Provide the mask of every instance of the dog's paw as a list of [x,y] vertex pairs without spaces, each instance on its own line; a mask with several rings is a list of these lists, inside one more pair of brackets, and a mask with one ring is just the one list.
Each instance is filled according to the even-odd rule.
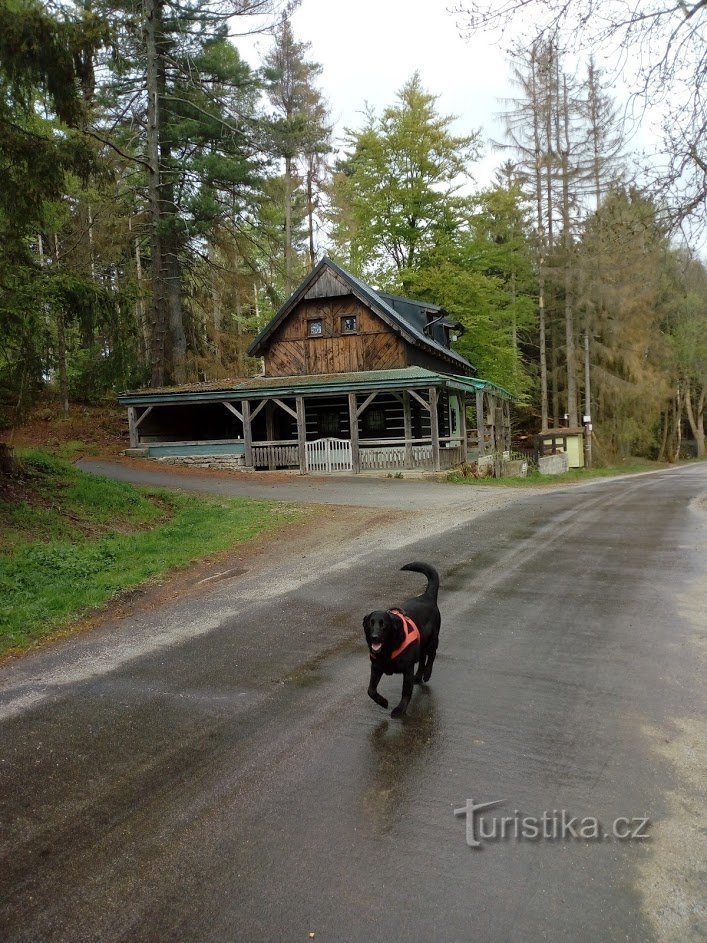
[[386,708],[390,705],[387,699],[383,697],[382,696],[378,702],[379,703],[381,707]]
[[422,676],[422,681],[424,682],[428,682],[431,676],[432,672],[432,668],[430,667],[430,668],[425,670]]
[[396,719],[404,716],[406,708],[399,705],[391,711],[391,717]]

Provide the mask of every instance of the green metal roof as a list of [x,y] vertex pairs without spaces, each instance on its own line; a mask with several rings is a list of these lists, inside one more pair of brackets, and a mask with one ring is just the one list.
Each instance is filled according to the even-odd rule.
[[419,367],[399,369],[317,375],[226,380],[177,387],[125,392],[118,396],[119,403],[126,406],[229,401],[268,397],[290,397],[296,395],[320,395],[407,389],[434,386],[469,392],[484,390],[505,399],[511,399],[511,393],[482,378],[441,374]]

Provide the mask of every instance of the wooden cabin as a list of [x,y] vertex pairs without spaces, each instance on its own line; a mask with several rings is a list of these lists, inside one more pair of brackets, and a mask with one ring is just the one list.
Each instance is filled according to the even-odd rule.
[[259,377],[121,394],[119,401],[128,407],[132,450],[165,460],[255,468],[295,468],[304,473],[315,472],[449,468],[468,459],[467,405],[474,405],[479,455],[487,448],[508,448],[510,433],[509,394],[477,376],[475,366],[452,349],[452,342],[464,329],[440,307],[376,291],[325,257],[313,270],[250,345],[249,354],[263,359],[263,375]]
[[249,347],[249,354],[264,357],[264,373],[266,377],[352,373],[417,366],[447,374],[475,375],[476,370],[468,361],[451,349],[451,335],[463,333],[463,327],[447,317],[439,306],[414,301],[375,291],[325,257]]

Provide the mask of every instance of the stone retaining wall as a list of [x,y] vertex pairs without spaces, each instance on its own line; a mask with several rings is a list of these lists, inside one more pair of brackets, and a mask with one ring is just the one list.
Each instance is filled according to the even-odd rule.
[[246,471],[244,455],[199,455],[197,456],[168,456],[158,457],[154,460],[164,464],[185,466],[199,468]]

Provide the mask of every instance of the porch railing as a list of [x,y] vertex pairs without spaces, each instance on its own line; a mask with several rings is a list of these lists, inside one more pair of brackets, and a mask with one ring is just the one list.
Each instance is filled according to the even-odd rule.
[[272,441],[259,444],[254,443],[252,447],[253,464],[255,468],[299,467],[299,454],[297,442],[285,441]]
[[[434,469],[434,454],[431,439],[406,440],[402,438],[373,439],[359,441],[359,466],[362,471],[370,470],[401,471],[405,469]],[[329,438],[306,442],[307,471],[312,472],[326,472],[351,470],[353,464],[350,440]],[[252,449],[253,465],[257,468],[299,468],[299,458],[298,443],[290,441],[253,442]],[[439,451],[440,467],[444,471],[462,462],[462,449],[458,439],[441,438]]]
[[[389,438],[376,440],[361,440],[359,446],[359,460],[361,470],[373,470],[434,469],[434,454],[431,439],[410,440]],[[460,463],[462,459],[462,448],[458,438],[440,438],[440,468],[446,469]]]

